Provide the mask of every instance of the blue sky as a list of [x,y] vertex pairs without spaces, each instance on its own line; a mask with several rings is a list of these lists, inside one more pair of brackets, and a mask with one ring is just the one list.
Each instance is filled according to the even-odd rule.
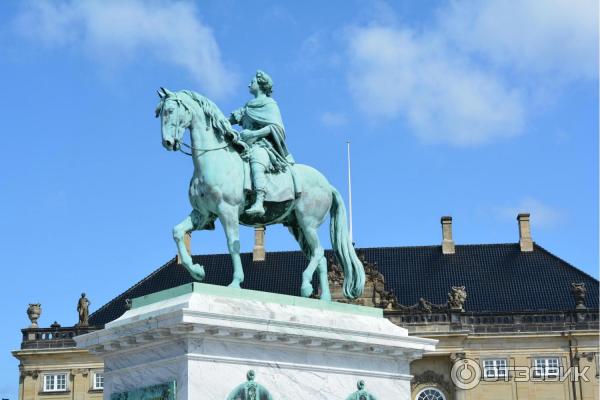
[[[274,95],[283,114],[290,149],[297,161],[318,167],[339,190],[346,194],[345,141],[352,140],[354,235],[357,247],[439,244],[441,240],[440,216],[454,216],[454,237],[457,244],[517,242],[516,214],[530,211],[534,241],[593,276],[598,278],[598,4],[593,1],[505,1],[467,2],[427,1],[414,2],[314,1],[294,2],[220,0],[207,2],[71,1],[1,2],[0,77],[4,94],[0,99],[3,116],[0,167],[0,249],[6,278],[1,281],[4,328],[0,334],[0,396],[16,400],[18,380],[17,361],[8,353],[20,345],[19,329],[29,325],[25,312],[28,302],[42,302],[41,326],[75,324],[77,296],[85,290],[95,310],[175,255],[170,229],[188,213],[187,187],[193,166],[187,157],[165,151],[160,144],[160,127],[153,114],[159,87],[196,90],[212,98],[226,114],[250,99],[246,86],[256,69],[266,70],[275,81]],[[193,249],[196,254],[227,251],[221,229],[193,234]],[[267,251],[297,249],[296,244],[282,227],[268,228]],[[251,251],[252,230],[242,230],[242,250]],[[320,235],[329,247],[326,223]]]

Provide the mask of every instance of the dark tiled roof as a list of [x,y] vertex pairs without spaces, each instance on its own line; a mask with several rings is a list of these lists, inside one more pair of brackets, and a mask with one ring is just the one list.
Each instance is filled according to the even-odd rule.
[[[379,270],[385,277],[387,290],[393,290],[401,304],[413,305],[422,297],[433,303],[445,303],[451,286],[465,286],[468,294],[465,310],[475,312],[515,312],[531,310],[570,310],[574,308],[574,301],[570,291],[571,282],[584,282],[587,289],[586,303],[589,308],[598,308],[598,281],[547,251],[536,244],[533,252],[521,252],[518,244],[481,244],[475,245],[456,245],[456,254],[442,255],[441,246],[370,248],[360,249],[368,262],[376,263]],[[308,262],[300,251],[296,251],[268,253],[265,262],[252,262],[252,254],[245,253],[241,255],[245,275],[244,288],[299,296],[301,275]],[[186,270],[173,259],[92,314],[89,319],[91,324],[102,325],[117,318],[125,312],[125,299],[133,298],[188,283],[193,281]],[[206,277],[205,284],[228,285],[232,276],[231,260],[228,254],[194,256],[194,262],[205,265]]]

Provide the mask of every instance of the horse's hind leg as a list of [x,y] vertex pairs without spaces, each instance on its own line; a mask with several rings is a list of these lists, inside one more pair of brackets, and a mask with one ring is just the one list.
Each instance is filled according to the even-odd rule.
[[321,299],[327,301],[331,301],[331,295],[329,285],[327,266],[327,261],[324,254],[319,261],[318,267],[320,287],[321,289]]
[[313,275],[317,267],[319,267],[319,278],[321,290],[321,299],[327,301],[331,300],[328,282],[326,260],[324,256],[324,250],[320,243],[316,227],[306,226],[300,227],[301,233],[297,238],[299,242],[303,241],[305,242],[300,244],[304,252],[309,258],[309,263],[302,275],[301,296],[308,297],[312,294],[313,288],[311,283]]
[[201,229],[206,221],[206,217],[201,216],[195,209],[191,214],[173,228],[173,237],[176,243],[178,249],[179,257],[183,266],[184,266],[195,280],[200,281],[204,280],[205,274],[204,267],[198,264],[193,264],[191,256],[188,252],[188,250],[185,245],[185,235],[189,232],[196,230]]

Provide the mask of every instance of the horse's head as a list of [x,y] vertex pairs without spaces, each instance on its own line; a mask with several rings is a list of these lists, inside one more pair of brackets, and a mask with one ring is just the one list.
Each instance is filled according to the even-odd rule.
[[176,151],[180,149],[185,130],[190,126],[191,120],[191,114],[189,108],[178,94],[161,87],[158,91],[160,102],[156,109],[156,116],[161,118],[162,145],[169,151],[174,150]]

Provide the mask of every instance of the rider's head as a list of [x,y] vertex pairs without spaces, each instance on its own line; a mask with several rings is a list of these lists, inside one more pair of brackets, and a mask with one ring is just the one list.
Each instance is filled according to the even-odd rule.
[[257,70],[255,77],[261,91],[267,96],[271,96],[273,89],[273,82],[271,78],[268,74],[261,70]]

